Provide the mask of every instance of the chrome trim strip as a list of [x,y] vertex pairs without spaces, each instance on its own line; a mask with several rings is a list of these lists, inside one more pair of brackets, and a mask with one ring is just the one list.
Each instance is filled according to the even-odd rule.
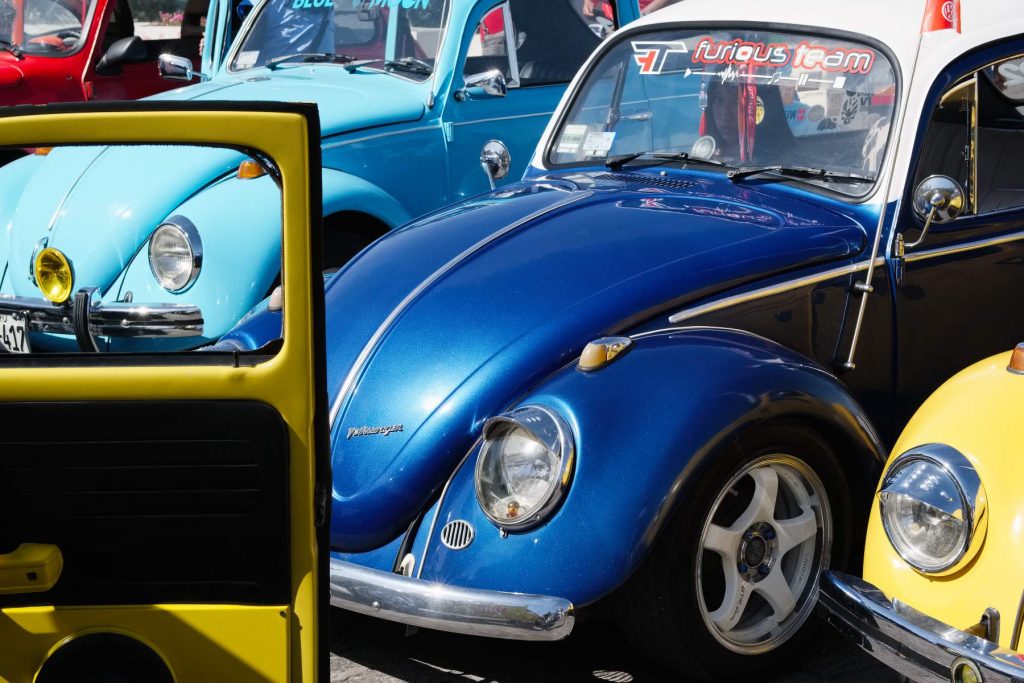
[[945,624],[895,599],[891,599],[876,587],[858,578],[835,572],[828,572],[821,577],[818,608],[827,621],[853,640],[861,649],[900,674],[922,683],[945,683],[951,679],[953,665],[965,659],[977,666],[985,683],[1008,683],[1021,680],[1024,675],[1024,664],[1014,651],[1003,648],[992,642]]
[[332,428],[344,402],[347,400],[356,378],[362,370],[367,360],[396,319],[428,288],[470,256],[513,231],[546,215],[593,195],[593,191],[571,193],[564,199],[531,214],[482,239],[452,259],[424,280],[398,304],[381,324],[364,347],[349,371],[339,390],[329,416],[329,426]]
[[906,254],[904,258],[907,263],[923,260],[970,251],[987,247],[994,246],[1024,239],[1024,230],[1013,233],[967,243],[938,247]]
[[[863,261],[856,264],[835,268],[740,294],[727,297],[691,308],[685,309],[669,317],[668,322],[674,324],[705,314],[750,301],[786,292],[820,282],[867,270],[869,266],[869,261]],[[875,268],[885,265],[885,257],[877,257],[874,262]]]
[[[204,322],[200,307],[189,304],[141,304],[120,303],[94,304],[89,312],[89,329],[94,335],[116,337],[184,337],[199,336],[203,334]],[[0,311],[27,314],[29,329],[36,332],[68,334],[75,334],[72,306],[54,304],[42,298],[17,297],[7,294],[0,294]]]
[[103,148],[83,169],[79,175],[66,192],[52,215],[47,228],[47,233],[53,238],[53,229],[57,226],[63,210],[66,204],[85,175],[99,160],[110,148],[109,146]]
[[488,123],[513,120],[536,117],[550,117],[553,112],[542,112],[540,113],[524,114],[520,115],[497,117],[468,121],[454,122],[452,125],[456,127],[475,125],[482,123]]
[[532,641],[553,641],[565,638],[573,630],[575,618],[573,604],[564,598],[463,588],[370,569],[332,558],[330,562],[330,601],[333,606],[370,616],[424,628],[485,637]]
[[337,142],[322,144],[320,149],[324,150],[336,148],[382,138],[432,130],[441,130],[441,125],[432,125],[393,131],[379,133],[358,138],[342,140]]
[[441,491],[425,541],[422,554],[417,571],[417,578],[421,577],[426,560],[429,553],[431,540],[437,524],[443,505],[446,496],[452,482],[472,454],[477,451],[482,442],[482,437],[478,438],[453,470]]

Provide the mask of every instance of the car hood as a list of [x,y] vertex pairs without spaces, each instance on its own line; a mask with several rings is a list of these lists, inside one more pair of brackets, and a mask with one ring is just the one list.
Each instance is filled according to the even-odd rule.
[[274,70],[256,69],[243,76],[219,77],[210,81],[152,96],[150,100],[313,102],[318,103],[322,137],[379,126],[418,121],[425,113],[427,92],[422,86],[393,75],[364,71],[350,73],[336,65],[305,66],[299,65],[286,65]]
[[577,357],[586,343],[602,335],[623,330],[694,299],[733,286],[818,263],[848,259],[865,250],[867,230],[836,202],[776,185],[734,185],[719,175],[578,174],[520,185],[449,208],[382,238],[334,278],[327,290],[328,386],[331,392],[334,487],[332,547],[351,553],[378,547],[398,536],[433,498],[479,437],[484,420],[505,410],[543,378]]
[[157,226],[182,202],[205,186],[235,169],[245,156],[236,151],[223,148],[147,147],[72,147],[55,149],[43,159],[34,157],[13,162],[2,170],[6,173],[18,173],[21,167],[35,165],[8,217],[7,244],[9,282],[14,294],[37,297],[39,293],[29,276],[33,255],[41,241],[64,252],[73,264],[76,287],[95,286],[105,291]]

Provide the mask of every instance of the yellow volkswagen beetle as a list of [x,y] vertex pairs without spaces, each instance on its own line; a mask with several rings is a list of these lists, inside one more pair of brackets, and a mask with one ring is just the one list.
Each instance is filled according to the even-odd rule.
[[1011,353],[1002,353],[967,368],[941,386],[914,416],[897,443],[883,473],[872,508],[866,538],[863,579],[832,572],[823,577],[819,606],[824,616],[871,655],[915,681],[953,680],[959,683],[1023,680],[1024,668],[1021,635],[1024,612],[1024,575],[1020,570],[1024,554],[1024,422],[1020,419],[1024,398],[1024,347],[1022,343]]

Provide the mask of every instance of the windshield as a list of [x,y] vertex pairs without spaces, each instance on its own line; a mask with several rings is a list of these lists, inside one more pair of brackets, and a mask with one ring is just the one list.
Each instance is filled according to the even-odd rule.
[[297,55],[296,63],[302,63],[302,56],[312,57],[330,55],[357,60],[381,60],[380,68],[384,68],[383,62],[414,64],[418,69],[399,69],[403,77],[421,80],[428,79],[440,46],[447,14],[448,0],[266,0],[258,9],[259,14],[245,36],[230,66],[231,70],[241,70],[264,66],[273,61]]
[[[17,0],[0,0],[0,41],[7,45],[16,46],[22,53],[52,56],[61,56],[73,54],[83,43],[83,25],[92,4],[91,0],[24,0],[23,4]],[[18,5],[23,5],[23,14],[18,12]]]
[[838,182],[833,178],[800,178],[856,197],[868,192],[881,167],[895,105],[896,88],[893,68],[884,55],[860,43],[814,36],[751,30],[691,31],[665,30],[633,36],[614,47],[600,60],[577,95],[550,148],[548,162],[553,166],[601,163],[615,157],[646,152],[680,152],[742,168],[773,166],[811,168],[861,177]]

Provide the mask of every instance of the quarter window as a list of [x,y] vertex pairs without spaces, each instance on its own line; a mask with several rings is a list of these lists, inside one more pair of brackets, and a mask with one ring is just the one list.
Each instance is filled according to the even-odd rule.
[[971,75],[949,90],[942,98],[934,113],[925,138],[915,186],[930,175],[939,174],[949,176],[962,185],[968,197],[968,213],[980,214],[1024,207],[1024,57],[1018,56],[991,66]]
[[568,82],[603,38],[618,27],[614,0],[511,0],[491,10],[480,23],[471,42],[463,74],[468,76],[495,69],[501,70],[511,86],[538,86]]
[[978,80],[977,209],[979,213],[997,211],[1024,206],[1024,68],[1024,58],[1014,58],[982,72]]

